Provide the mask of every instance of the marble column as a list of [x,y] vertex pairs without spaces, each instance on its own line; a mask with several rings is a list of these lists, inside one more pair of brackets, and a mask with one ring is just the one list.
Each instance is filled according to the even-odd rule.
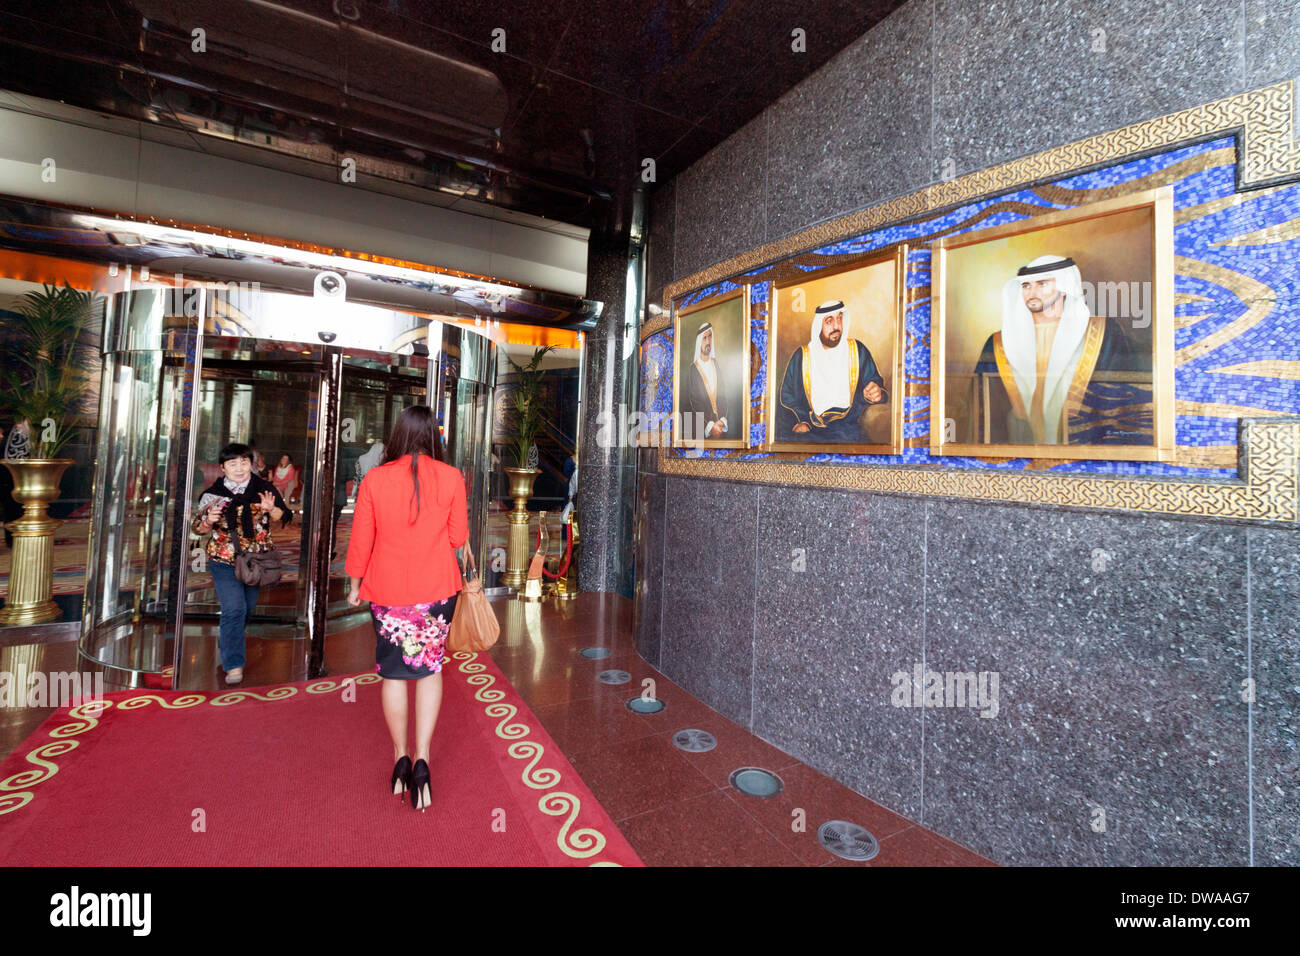
[[637,372],[638,320],[644,306],[644,244],[642,239],[643,201],[641,194],[633,194],[623,203],[606,228],[594,229],[589,239],[587,297],[604,303],[596,328],[587,334],[585,341],[578,498],[581,538],[579,561],[579,585],[582,590],[615,592],[633,597],[633,516],[636,487],[636,449],[627,443],[625,420],[635,409]]

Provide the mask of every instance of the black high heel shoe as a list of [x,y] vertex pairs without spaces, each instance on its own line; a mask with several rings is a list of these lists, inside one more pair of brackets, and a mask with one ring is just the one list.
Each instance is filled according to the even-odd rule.
[[424,813],[431,800],[430,771],[426,762],[422,759],[416,761],[411,775],[412,799],[412,806]]
[[397,762],[393,771],[391,786],[393,794],[401,796],[403,803],[405,798],[405,794],[411,787],[412,764],[409,756],[404,755]]

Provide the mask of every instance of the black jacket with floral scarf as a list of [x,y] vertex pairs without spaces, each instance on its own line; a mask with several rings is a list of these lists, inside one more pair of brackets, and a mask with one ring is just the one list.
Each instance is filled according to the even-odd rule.
[[239,528],[241,549],[252,552],[265,552],[273,547],[270,531],[271,513],[261,509],[260,497],[263,492],[271,492],[274,496],[274,506],[282,510],[281,527],[287,526],[292,514],[279,492],[270,481],[252,474],[244,491],[237,496],[227,487],[225,477],[219,478],[203,494],[225,497],[230,500],[214,526],[206,525],[206,509],[198,511],[192,521],[191,528],[195,534],[202,535],[211,532],[206,548],[209,560],[234,564],[235,550],[231,537],[232,522]]

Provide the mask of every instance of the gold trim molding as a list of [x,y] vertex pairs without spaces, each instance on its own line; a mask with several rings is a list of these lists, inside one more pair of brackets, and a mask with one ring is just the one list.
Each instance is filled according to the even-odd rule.
[[659,455],[659,474],[830,489],[1059,507],[1165,516],[1232,519],[1291,525],[1297,524],[1300,481],[1300,415],[1266,419],[1241,420],[1242,478],[1219,480],[1015,472],[918,466],[875,466],[808,464],[760,459],[745,460],[678,457],[670,453]]
[[[1294,136],[1294,97],[1292,81],[1285,81],[1104,133],[926,187],[910,194],[833,219],[728,259],[665,287],[663,305],[680,296],[788,257],[968,201],[1068,175],[1090,167],[1121,161],[1139,154],[1171,148],[1181,143],[1241,130],[1240,187],[1247,188],[1300,174],[1300,144]],[[654,333],[642,327],[642,338]]]
[[664,314],[657,316],[642,323],[640,331],[640,340],[643,342],[649,337],[672,326],[672,318],[671,314]]

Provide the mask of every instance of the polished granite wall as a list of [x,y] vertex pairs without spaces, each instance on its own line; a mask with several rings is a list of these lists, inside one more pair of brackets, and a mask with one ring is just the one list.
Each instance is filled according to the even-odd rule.
[[[644,523],[638,554],[638,648],[645,658],[710,706],[802,760],[894,810],[996,861],[1015,864],[1228,865],[1300,863],[1300,781],[1295,738],[1299,679],[1294,611],[1300,598],[1300,536],[1285,530],[724,482],[643,472],[637,505]],[[895,695],[895,673],[928,670],[998,674],[997,690],[978,708],[909,706]]]
[[1095,3],[1061,0],[1018,2],[978,0],[911,0],[684,172],[651,194],[648,298],[658,303],[665,285],[746,250],[828,219],[1015,157],[1300,75],[1300,0],[1252,0],[1230,4],[1170,0],[1158,6],[1132,0]]
[[[1050,864],[1300,864],[1300,755],[1296,738],[1300,667],[1293,613],[1300,595],[1300,536],[1293,530],[770,486],[660,475],[653,454],[643,452],[636,496],[638,645],[643,656],[719,711],[857,791],[999,862]],[[1102,4],[913,0],[651,197],[648,290],[657,303],[665,285],[760,244],[951,176],[1300,74],[1300,2],[1231,4],[1118,2]],[[893,674],[920,666],[934,670],[997,673],[998,713],[984,718],[974,708],[895,707]]]

